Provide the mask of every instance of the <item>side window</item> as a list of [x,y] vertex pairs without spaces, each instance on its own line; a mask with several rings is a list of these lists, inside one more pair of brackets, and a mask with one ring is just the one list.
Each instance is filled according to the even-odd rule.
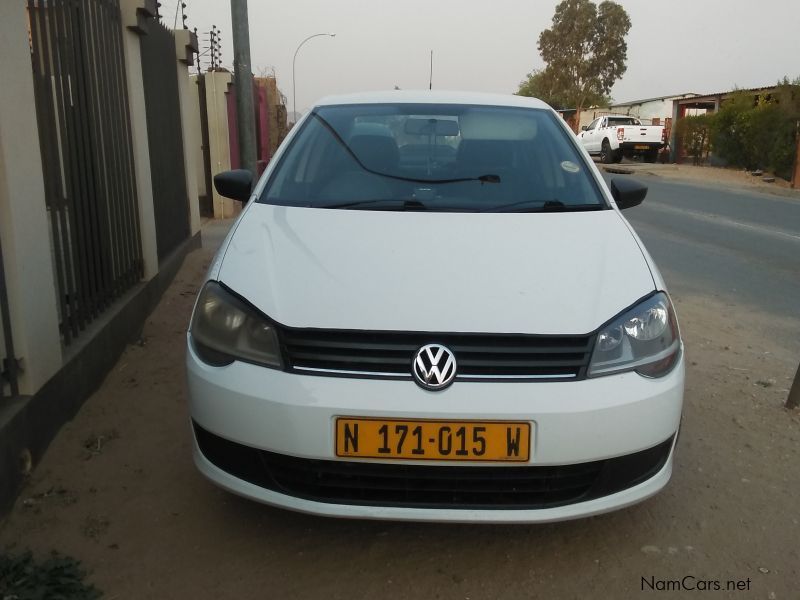
[[599,119],[595,119],[595,120],[591,122],[589,126],[587,127],[587,131],[589,131],[594,130],[597,126]]

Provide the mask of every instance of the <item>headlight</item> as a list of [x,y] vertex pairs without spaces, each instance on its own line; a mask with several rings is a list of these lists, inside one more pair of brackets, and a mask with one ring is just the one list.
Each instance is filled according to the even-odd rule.
[[598,333],[589,368],[588,375],[592,377],[633,370],[645,377],[659,377],[668,373],[676,363],[680,352],[680,337],[676,318],[670,300],[665,293],[659,292],[620,315]]
[[190,328],[190,334],[195,350],[203,361],[216,366],[230,365],[236,359],[282,369],[282,362],[279,342],[273,325],[254,308],[227,291],[217,282],[211,281],[206,284],[201,292],[195,309]]

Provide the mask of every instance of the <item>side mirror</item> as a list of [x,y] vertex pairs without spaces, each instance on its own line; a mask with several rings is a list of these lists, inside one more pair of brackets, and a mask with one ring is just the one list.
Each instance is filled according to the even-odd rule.
[[251,194],[253,181],[253,175],[249,170],[243,169],[239,169],[222,172],[214,176],[214,184],[215,188],[220,195],[231,199],[240,201],[244,203],[248,200]]
[[588,126],[581,126],[581,131],[588,131]]
[[646,186],[634,180],[626,179],[616,178],[611,180],[610,185],[610,189],[613,197],[619,209],[623,210],[629,208],[639,205],[644,200],[648,190]]

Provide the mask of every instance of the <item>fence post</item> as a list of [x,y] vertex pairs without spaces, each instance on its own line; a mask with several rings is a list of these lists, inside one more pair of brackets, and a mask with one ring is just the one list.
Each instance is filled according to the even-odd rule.
[[200,228],[200,213],[198,189],[198,178],[196,157],[201,147],[201,138],[199,116],[199,100],[196,86],[190,78],[189,69],[198,50],[198,43],[197,36],[188,30],[175,30],[174,34],[176,46],[179,100],[182,121],[183,151],[190,220],[190,232],[193,236]]
[[158,273],[157,241],[151,172],[149,158],[149,144],[147,130],[145,101],[143,83],[141,52],[139,36],[145,34],[148,20],[155,16],[156,4],[155,0],[120,0],[120,6],[122,21],[122,34],[124,61],[128,88],[128,101],[130,110],[132,147],[134,155],[135,176],[138,208],[139,212],[144,280],[149,280]]

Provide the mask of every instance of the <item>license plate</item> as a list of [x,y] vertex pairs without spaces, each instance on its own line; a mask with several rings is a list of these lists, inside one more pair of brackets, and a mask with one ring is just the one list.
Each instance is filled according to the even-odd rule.
[[526,422],[403,420],[360,418],[337,418],[335,452],[338,457],[420,460],[525,462],[529,459],[531,440],[531,424]]
[[650,148],[649,146],[645,145],[635,145],[635,149],[638,150],[649,150]]

